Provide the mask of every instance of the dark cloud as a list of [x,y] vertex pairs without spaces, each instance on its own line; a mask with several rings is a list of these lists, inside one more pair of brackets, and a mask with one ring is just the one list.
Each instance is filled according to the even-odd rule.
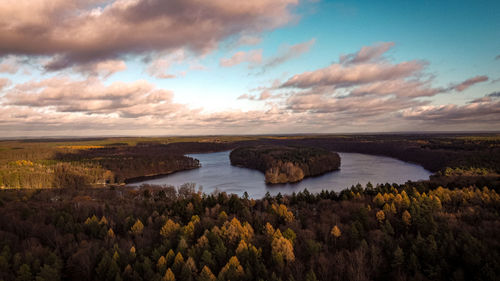
[[83,73],[91,76],[95,76],[108,77],[117,72],[124,71],[127,67],[125,62],[121,60],[106,60],[104,61],[96,62],[79,65],[73,68],[78,72]]
[[289,9],[298,4],[298,0],[282,0],[242,1],[222,0],[207,1],[187,0],[147,0],[130,1],[126,0],[104,1],[58,0],[20,0],[13,2],[1,2],[0,7],[0,56],[10,55],[51,56],[51,60],[44,66],[49,70],[56,70],[76,65],[110,59],[116,59],[129,54],[142,55],[181,48],[185,48],[195,53],[205,53],[215,48],[220,41],[230,37],[241,36],[272,29],[290,22],[294,18]]

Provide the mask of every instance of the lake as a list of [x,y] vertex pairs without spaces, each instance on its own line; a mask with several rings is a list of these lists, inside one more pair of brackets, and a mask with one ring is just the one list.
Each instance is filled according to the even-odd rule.
[[431,173],[419,165],[405,162],[389,157],[378,156],[355,153],[339,153],[341,160],[340,170],[324,174],[320,176],[307,178],[298,183],[273,185],[266,185],[263,172],[232,166],[229,159],[230,150],[222,152],[197,154],[188,154],[188,156],[198,159],[202,166],[198,169],[178,172],[167,176],[131,184],[137,186],[145,183],[150,184],[179,186],[185,183],[194,183],[198,186],[202,186],[203,192],[210,193],[216,190],[241,195],[246,191],[251,198],[262,198],[268,191],[272,196],[279,193],[288,194],[301,191],[306,188],[311,192],[319,192],[324,189],[329,190],[340,191],[358,183],[364,185],[370,181],[374,186],[378,183],[395,183],[402,184],[409,180],[413,181],[429,179]]

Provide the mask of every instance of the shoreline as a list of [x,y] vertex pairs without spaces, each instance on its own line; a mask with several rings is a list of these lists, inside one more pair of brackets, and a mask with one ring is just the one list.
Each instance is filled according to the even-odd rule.
[[150,175],[140,176],[138,177],[128,178],[124,180],[125,185],[136,183],[148,180],[160,178],[179,172],[192,170],[201,168],[201,164],[200,166],[196,167],[179,170],[156,174]]

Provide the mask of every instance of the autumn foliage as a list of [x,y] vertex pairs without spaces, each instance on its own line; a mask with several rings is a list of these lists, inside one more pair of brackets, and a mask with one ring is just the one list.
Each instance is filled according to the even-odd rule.
[[138,190],[126,188],[116,189],[45,190],[36,191],[10,190],[0,192],[0,280],[201,280],[421,280],[497,280],[500,275],[500,246],[498,242],[500,197],[495,189],[470,187],[450,189],[441,187],[431,188],[419,183],[410,183],[403,185],[356,186],[338,193],[330,191],[313,194],[306,191],[288,196],[269,196],[256,200],[220,193],[210,195],[162,187],[148,186]]

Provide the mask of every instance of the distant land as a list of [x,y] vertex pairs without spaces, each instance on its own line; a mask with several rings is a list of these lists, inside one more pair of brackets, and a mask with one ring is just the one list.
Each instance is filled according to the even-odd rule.
[[[283,146],[304,146],[336,152],[351,152],[392,157],[404,161],[418,164],[435,173],[434,180],[441,179],[443,184],[450,182],[449,178],[444,180],[444,175],[462,178],[466,184],[479,180],[483,184],[498,182],[498,175],[500,171],[500,134],[438,134],[326,135],[224,136],[158,137],[137,137],[54,139],[29,139],[0,141],[0,188],[65,188],[98,187],[123,184],[127,182],[164,175],[180,171],[199,167],[198,161],[185,154],[225,151],[244,147],[260,145]],[[450,169],[459,169],[464,172],[450,172]]]
[[291,183],[301,181],[304,177],[315,176],[331,171],[338,170],[341,162],[340,156],[336,153],[328,150],[312,147],[300,147],[263,145],[259,146],[242,147],[233,150],[230,155],[231,164],[233,165],[255,169],[259,170],[265,173],[265,181],[270,184],[287,183]]

